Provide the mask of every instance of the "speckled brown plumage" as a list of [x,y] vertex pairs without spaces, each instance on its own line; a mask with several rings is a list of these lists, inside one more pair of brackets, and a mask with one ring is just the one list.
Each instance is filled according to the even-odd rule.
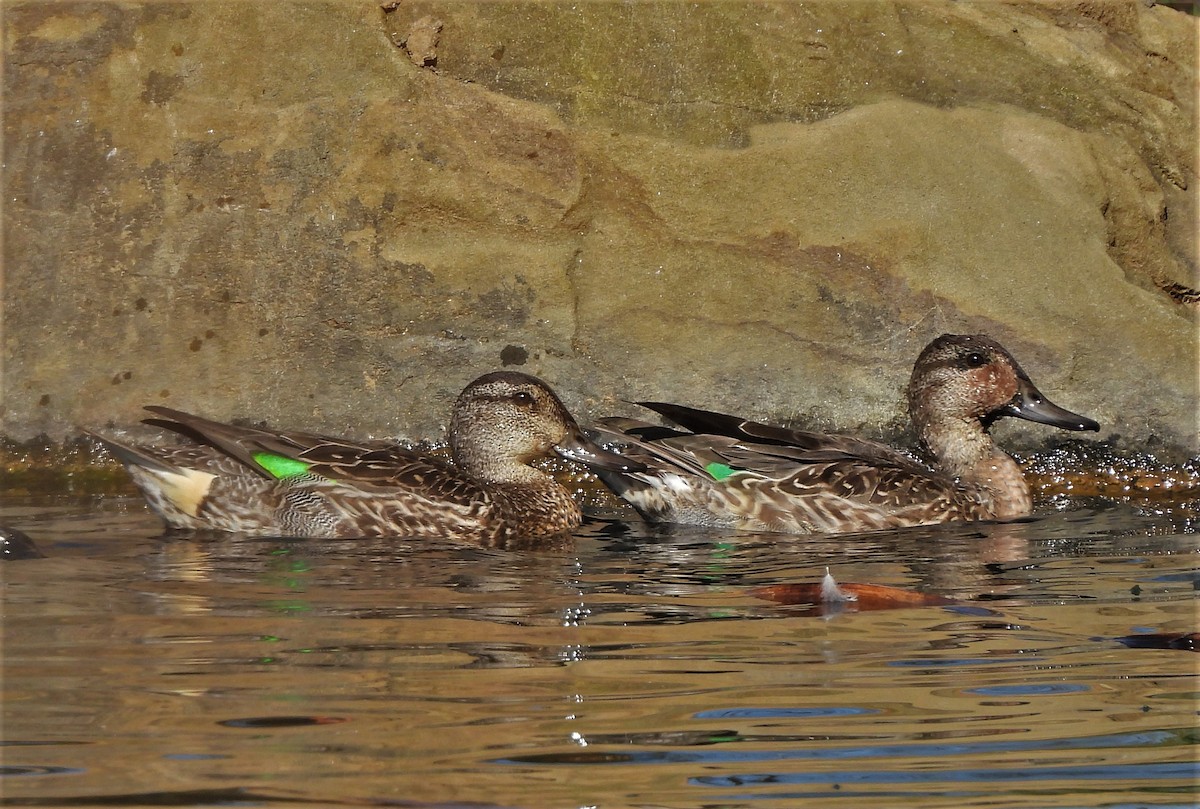
[[179,447],[134,446],[100,438],[122,462],[153,508],[172,526],[187,529],[210,529],[251,534],[320,537],[398,536],[462,538],[494,547],[563,534],[581,523],[581,512],[568,491],[549,475],[528,465],[530,461],[555,453],[613,469],[631,469],[630,463],[597,447],[586,438],[553,391],[537,378],[514,372],[498,372],[480,377],[465,388],[455,402],[450,430],[453,464],[387,442],[357,442],[314,434],[239,427],[156,406],[146,408],[159,417],[147,421],[191,437],[196,443]]
[[911,417],[932,464],[881,444],[851,437],[790,430],[717,413],[662,403],[641,403],[683,428],[684,432],[629,419],[605,419],[597,432],[600,439],[648,470],[641,473],[596,469],[603,481],[649,521],[804,534],[876,530],[959,520],[1004,519],[1028,514],[1031,505],[1029,489],[1015,461],[993,443],[987,429],[997,417],[1014,416],[1073,430],[1097,430],[1098,424],[1046,401],[1005,348],[984,336],[942,335],[927,346],[916,361],[907,392]]

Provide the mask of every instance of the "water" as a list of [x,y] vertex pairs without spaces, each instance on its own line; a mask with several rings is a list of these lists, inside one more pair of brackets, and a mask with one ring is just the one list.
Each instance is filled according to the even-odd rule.
[[[0,499],[0,522],[28,532],[44,557],[0,562],[4,596],[3,796],[7,805],[665,807],[1184,807],[1197,803],[1197,655],[1182,648],[1153,648],[1197,629],[1198,542],[1186,514],[1096,502],[1017,524],[958,526],[831,538],[719,534],[590,522],[569,547],[538,553],[487,551],[446,542],[281,540],[224,536],[168,536],[135,496],[8,496]],[[758,587],[819,581],[827,565],[839,581],[890,585],[953,598],[946,606],[820,614],[809,605],[781,605],[752,595]]]

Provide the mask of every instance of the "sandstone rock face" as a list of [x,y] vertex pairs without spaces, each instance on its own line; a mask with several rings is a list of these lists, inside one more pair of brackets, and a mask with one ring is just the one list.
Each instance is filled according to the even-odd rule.
[[[1194,451],[1197,444],[1196,17],[1145,3],[978,4],[968,3],[400,3],[4,4],[4,436],[18,440],[136,422],[146,402],[311,430],[438,439],[452,397],[474,376],[507,365],[547,378],[581,419],[632,410],[623,400],[657,398],[816,427],[890,436],[904,427],[902,388],[919,349],[940,332],[986,332],[1007,345],[1047,396],[1099,420],[1119,446]],[[1010,444],[1043,440],[1047,427],[1005,426]]]

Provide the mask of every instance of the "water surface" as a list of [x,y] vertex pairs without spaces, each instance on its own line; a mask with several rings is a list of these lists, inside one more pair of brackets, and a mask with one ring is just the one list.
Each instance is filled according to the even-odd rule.
[[[7,805],[333,806],[698,807],[893,806],[932,807],[1184,807],[1197,802],[1197,655],[1168,640],[1195,632],[1200,552],[1188,518],[1124,505],[1077,506],[1018,524],[961,526],[820,538],[652,529],[639,524],[591,522],[566,549],[516,553],[427,541],[266,539],[168,534],[136,497],[9,496],[0,499],[0,522],[26,531],[44,557],[3,562],[4,693],[0,785]],[[810,605],[780,605],[752,595],[758,586],[819,581],[827,566],[840,581],[891,585],[954,598],[952,605],[819,615]]]

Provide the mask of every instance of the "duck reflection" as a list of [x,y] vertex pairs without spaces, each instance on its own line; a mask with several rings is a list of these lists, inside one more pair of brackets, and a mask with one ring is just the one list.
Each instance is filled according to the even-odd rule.
[[[964,602],[1020,597],[1028,578],[1012,573],[1028,566],[1032,558],[1086,541],[1094,534],[1080,528],[1092,513],[1083,510],[1014,522],[927,526],[884,532],[796,537],[617,522],[591,522],[561,546],[517,553],[448,542],[378,538],[345,540],[251,537],[227,533],[166,535],[149,563],[159,605],[164,612],[245,614],[263,609],[369,619],[442,618],[517,626],[576,627],[619,621],[664,624],[716,619],[728,615],[771,615],[775,607],[749,595],[756,587],[819,580],[828,567],[839,580],[903,587]],[[470,655],[483,663],[512,659],[512,649],[501,644],[493,654],[476,647]],[[563,656],[557,651],[538,654],[541,662],[558,662]],[[586,654],[574,649],[567,657],[577,659]]]

